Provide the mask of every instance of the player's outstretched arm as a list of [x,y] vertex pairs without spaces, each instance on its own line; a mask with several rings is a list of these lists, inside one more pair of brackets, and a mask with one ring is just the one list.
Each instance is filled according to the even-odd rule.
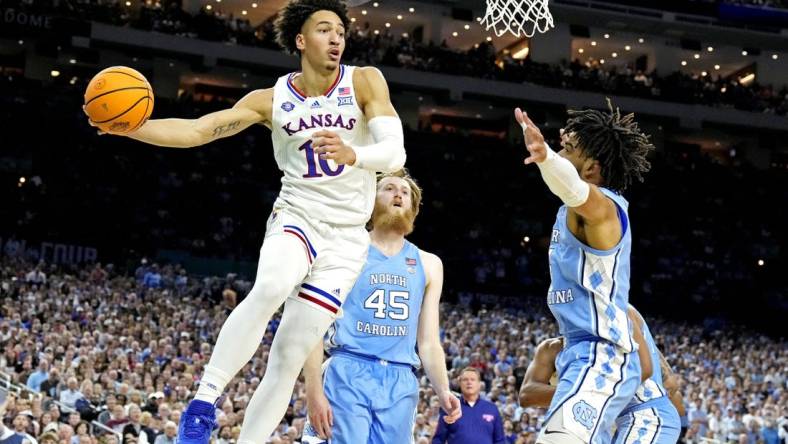
[[312,145],[321,158],[334,160],[338,164],[345,164],[364,169],[379,172],[393,172],[402,168],[406,160],[402,124],[391,103],[387,84],[381,72],[372,66],[355,69],[353,81],[358,102],[366,117],[368,127],[374,141],[372,145],[358,146],[349,146],[334,132],[325,130],[314,133]]
[[523,162],[527,164],[536,163],[548,188],[568,206],[571,212],[582,218],[586,235],[586,242],[590,247],[604,250],[614,247],[623,235],[615,203],[610,199],[595,185],[583,180],[571,162],[552,150],[547,144],[539,128],[517,107],[515,114],[516,121],[522,126],[526,145],[529,155]]
[[448,425],[457,421],[461,416],[461,406],[458,398],[451,393],[445,359],[445,354],[440,341],[439,330],[439,306],[443,282],[443,266],[439,257],[433,254],[421,251],[420,253],[427,280],[418,326],[417,340],[419,355],[426,374],[439,398],[441,406],[445,413],[444,420]]
[[309,417],[309,422],[321,438],[328,439],[331,437],[331,429],[333,425],[333,413],[327,398],[323,389],[322,376],[323,346],[322,341],[307,358],[303,368],[303,374],[305,379],[306,399],[307,412]]
[[559,338],[552,338],[543,341],[538,345],[533,359],[527,369],[519,394],[520,405],[524,407],[541,407],[548,408],[555,393],[556,387],[549,384],[550,378],[556,372],[555,359],[563,347],[563,341]]
[[177,118],[149,120],[137,130],[127,135],[131,138],[154,145],[166,147],[181,148],[188,148],[203,145],[217,139],[232,136],[256,123],[265,123],[269,120],[273,89],[253,91],[237,102],[232,108],[208,114],[196,119],[175,119]]

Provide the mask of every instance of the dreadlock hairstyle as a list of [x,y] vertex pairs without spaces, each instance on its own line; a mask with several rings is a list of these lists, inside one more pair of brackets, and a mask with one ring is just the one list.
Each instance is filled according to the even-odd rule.
[[651,164],[645,157],[656,147],[649,141],[649,136],[642,132],[635,121],[633,113],[622,116],[618,107],[614,108],[609,97],[607,101],[609,113],[595,110],[570,110],[565,132],[573,132],[584,155],[598,161],[601,166],[601,173],[607,187],[619,192],[625,190],[632,182],[633,177],[642,182],[644,173],[649,171]]
[[347,8],[343,1],[339,0],[291,0],[280,12],[278,17],[275,23],[276,39],[279,44],[291,54],[300,54],[295,42],[297,36],[301,31],[304,24],[312,14],[318,11],[325,10],[333,12],[338,16],[347,30],[350,23],[347,14]]

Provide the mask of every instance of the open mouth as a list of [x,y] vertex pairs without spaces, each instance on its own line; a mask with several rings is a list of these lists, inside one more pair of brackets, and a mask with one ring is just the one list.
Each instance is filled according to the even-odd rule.
[[329,55],[332,61],[333,60],[338,60],[340,56],[340,51],[337,49],[333,49],[329,51]]

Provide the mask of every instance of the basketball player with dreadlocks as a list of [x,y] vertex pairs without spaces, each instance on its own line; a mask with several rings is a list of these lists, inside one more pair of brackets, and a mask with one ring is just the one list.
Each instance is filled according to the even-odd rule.
[[561,152],[555,153],[545,142],[540,130],[518,107],[515,111],[516,121],[524,127],[525,144],[529,154],[524,163],[537,165],[547,187],[565,203],[559,208],[552,232],[549,259],[551,282],[547,297],[549,307],[557,321],[566,345],[555,361],[559,381],[537,444],[609,444],[612,440],[612,428],[618,416],[634,396],[641,380],[641,367],[632,325],[627,316],[630,269],[631,229],[627,212],[628,203],[621,194],[634,179],[642,180],[642,175],[651,168],[646,156],[654,147],[634,120],[634,114],[623,115],[608,102],[609,111],[605,112],[594,110],[570,111],[567,124],[561,132]]

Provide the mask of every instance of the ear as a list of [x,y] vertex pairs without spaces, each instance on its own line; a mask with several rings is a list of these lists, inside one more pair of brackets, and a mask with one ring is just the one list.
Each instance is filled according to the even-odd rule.
[[594,159],[586,159],[584,162],[580,172],[581,177],[586,181],[592,183],[596,183],[602,178],[601,171],[601,167],[598,161]]
[[299,33],[296,37],[296,46],[299,51],[303,51],[305,48],[305,38],[303,34]]

